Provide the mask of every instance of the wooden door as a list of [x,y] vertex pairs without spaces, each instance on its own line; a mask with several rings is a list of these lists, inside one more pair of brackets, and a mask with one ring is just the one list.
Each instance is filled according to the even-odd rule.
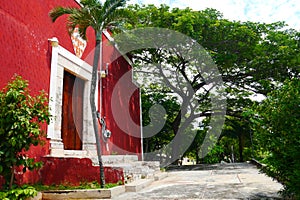
[[65,150],[82,150],[82,140],[83,118],[83,99],[84,81],[77,77],[66,71],[64,73],[63,90],[63,94],[62,117],[62,138]]

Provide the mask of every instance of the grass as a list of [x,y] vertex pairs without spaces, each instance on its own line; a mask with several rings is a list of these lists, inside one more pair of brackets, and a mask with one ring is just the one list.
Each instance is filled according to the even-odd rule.
[[[65,184],[67,185],[53,185],[47,186],[49,185],[43,185],[39,184],[31,185],[38,191],[56,190],[70,190],[87,189],[99,189],[101,188],[99,183],[97,181],[93,181],[95,182],[82,183],[78,186],[72,186]],[[117,186],[122,185],[122,182],[117,182],[119,183],[109,183],[105,184],[105,189],[107,189],[112,188]]]

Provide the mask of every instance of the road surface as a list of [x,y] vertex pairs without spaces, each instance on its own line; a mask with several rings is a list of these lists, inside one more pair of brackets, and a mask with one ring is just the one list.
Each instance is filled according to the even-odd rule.
[[205,167],[201,166],[183,167],[179,169],[174,169],[168,172],[168,177],[162,180],[153,182],[151,185],[138,192],[128,192],[114,198],[114,200],[173,200],[204,199],[281,199],[277,192],[282,189],[282,185],[261,173],[259,171],[254,165],[246,163],[240,163],[238,164],[220,164],[207,166]]

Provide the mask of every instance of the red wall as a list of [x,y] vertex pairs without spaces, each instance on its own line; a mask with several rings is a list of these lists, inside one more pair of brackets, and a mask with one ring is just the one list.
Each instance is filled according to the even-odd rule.
[[[50,68],[50,64],[51,54],[48,39],[56,36],[60,42],[60,45],[72,52],[74,51],[70,37],[66,30],[66,17],[58,18],[56,22],[52,23],[48,15],[49,11],[53,8],[59,5],[64,6],[69,6],[78,7],[78,4],[73,0],[19,0],[15,1],[3,1],[0,5],[0,25],[1,29],[0,34],[0,88],[2,88],[15,73],[17,73],[29,81],[31,89],[34,93],[42,89],[49,92]],[[83,57],[84,57],[94,48],[94,34],[92,30],[88,30],[88,36],[89,42]]]
[[[118,155],[135,154],[141,156],[141,149],[140,106],[139,88],[132,82],[132,67],[112,44],[104,34],[103,36],[103,61],[102,67],[103,71],[108,63],[108,75],[104,78],[102,78],[103,89],[102,91],[103,95],[102,100],[102,115],[106,120],[107,127],[112,133],[111,137],[106,144],[102,142],[102,152],[105,154],[120,154]],[[120,84],[117,83],[121,78],[125,80]],[[114,92],[118,95],[112,96]],[[118,112],[113,113],[113,109]]]
[[[37,182],[41,183],[45,185],[69,185],[78,186],[83,183],[87,183],[92,182],[96,180],[100,183],[100,175],[99,166],[93,166],[91,160],[87,158],[77,159],[79,158],[60,158],[49,157],[41,159],[44,163],[43,167],[38,173],[34,172],[30,172],[26,177],[21,170],[16,176],[17,180],[20,185],[27,183],[32,183]],[[104,171],[106,175],[105,180],[106,183],[118,183],[120,180],[124,185],[124,178],[123,169],[121,168],[104,167]],[[33,180],[32,175],[37,178],[37,180]]]

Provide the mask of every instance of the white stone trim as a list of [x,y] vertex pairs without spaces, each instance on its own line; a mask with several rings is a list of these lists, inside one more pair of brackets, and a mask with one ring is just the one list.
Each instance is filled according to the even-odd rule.
[[[59,45],[57,46],[52,46],[51,70],[50,79],[50,87],[49,94],[50,100],[49,104],[51,115],[52,113],[53,118],[48,126],[47,136],[50,140],[50,156],[71,157],[69,156],[80,157],[89,157],[89,155],[93,155],[95,150],[95,138],[93,133],[92,118],[89,100],[90,87],[92,74],[92,66],[90,65]],[[83,128],[82,137],[83,146],[82,153],[78,153],[78,151],[74,151],[73,155],[72,151],[68,151],[64,150],[61,135],[62,109],[63,86],[64,70],[65,70],[84,80],[85,82],[84,88],[83,111]],[[98,94],[95,94],[95,102],[97,102]]]

